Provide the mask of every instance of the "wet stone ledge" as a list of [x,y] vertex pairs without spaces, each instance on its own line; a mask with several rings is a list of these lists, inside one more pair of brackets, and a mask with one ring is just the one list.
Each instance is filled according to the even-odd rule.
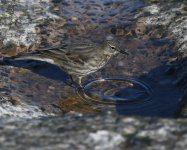
[[[139,117],[117,116],[111,113],[91,115],[84,115],[80,113],[73,112],[62,112],[58,109],[49,104],[53,103],[54,94],[49,97],[50,102],[45,101],[46,98],[44,93],[47,91],[41,90],[39,94],[33,98],[37,100],[32,102],[24,95],[19,94],[29,90],[30,81],[26,80],[30,78],[30,72],[24,70],[20,71],[17,67],[1,67],[1,87],[0,114],[1,118],[0,131],[1,136],[0,143],[2,149],[31,149],[46,149],[60,149],[85,150],[89,149],[98,150],[121,150],[126,149],[132,150],[143,149],[147,150],[168,149],[178,150],[185,149],[187,145],[186,136],[187,124],[186,118],[178,119],[147,118]],[[21,51],[36,50],[40,44],[60,44],[67,33],[74,34],[78,32],[93,29],[93,26],[79,26],[80,22],[75,21],[80,20],[73,16],[70,20],[74,22],[71,25],[69,22],[63,23],[68,18],[71,13],[66,10],[67,16],[59,18],[57,13],[60,9],[57,4],[60,2],[64,6],[71,10],[73,5],[69,5],[75,1],[53,1],[53,4],[46,0],[24,1],[5,1],[1,0],[0,7],[2,10],[0,14],[1,50],[1,55],[15,55]],[[166,60],[172,65],[170,74],[177,79],[173,82],[184,91],[184,100],[186,91],[186,62],[186,32],[186,6],[185,2],[177,3],[165,5],[158,1],[155,1],[144,8],[141,4],[138,8],[143,10],[136,12],[136,8],[128,10],[137,14],[126,14],[128,20],[124,25],[118,22],[119,18],[125,16],[121,13],[122,16],[118,15],[118,19],[111,20],[114,24],[110,23],[112,33],[129,38],[133,40],[134,38],[150,42],[150,39],[168,37],[160,41],[161,44],[168,40],[175,41],[168,47],[175,50],[176,54],[172,53],[171,57],[168,53],[164,54],[168,57],[168,54],[170,58]],[[33,91],[40,89],[40,83],[46,82],[49,87],[45,87],[50,92],[55,90],[54,85],[58,88],[65,86],[57,82],[51,83],[51,81],[43,78],[39,81],[39,85],[35,83],[38,88]],[[19,87],[21,90],[17,93],[15,83],[23,83],[28,86]],[[59,29],[64,28],[61,32],[55,33],[54,25],[58,25]],[[110,6],[114,3],[105,3],[104,6],[110,10]],[[102,9],[96,4],[94,9],[99,10],[102,15]],[[38,102],[36,97],[41,95],[42,103]],[[58,92],[57,97],[68,98]],[[92,16],[95,10],[88,12],[88,16]],[[185,100],[184,102],[184,112],[183,116],[186,117],[185,108]],[[107,20],[101,19],[101,23],[105,24]],[[115,16],[115,12],[110,12],[110,16]],[[48,11],[51,7],[55,9],[52,12]],[[82,2],[77,2],[80,7]],[[37,80],[41,77],[35,76]],[[84,20],[89,22],[89,18]],[[29,91],[29,96],[33,94]],[[97,27],[98,23],[93,25]],[[46,103],[47,108],[43,106]],[[14,13],[10,12],[14,9]],[[115,27],[115,23],[119,25]],[[71,28],[67,27],[70,24]],[[100,26],[101,28],[106,26]]]

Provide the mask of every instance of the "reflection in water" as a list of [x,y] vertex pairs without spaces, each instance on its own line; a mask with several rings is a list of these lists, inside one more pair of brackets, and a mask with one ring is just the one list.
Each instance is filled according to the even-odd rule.
[[168,66],[166,65],[162,65],[164,66],[159,66],[156,68],[152,70],[147,74],[140,77],[139,78],[145,82],[148,83],[152,91],[151,95],[151,99],[147,101],[137,101],[134,103],[130,103],[127,105],[119,105],[121,104],[116,105],[116,109],[119,114],[126,115],[136,115],[149,116],[170,117],[175,117],[178,115],[177,113],[179,106],[181,102],[181,98],[183,94],[181,90],[173,84],[171,83],[174,79],[173,77],[168,75],[165,71],[166,70]]
[[154,69],[147,74],[143,76],[138,79],[126,78],[115,78],[97,79],[87,83],[84,87],[82,91],[79,89],[78,93],[85,101],[89,102],[94,106],[101,109],[106,110],[111,110],[115,108],[118,114],[125,115],[136,115],[149,116],[170,117],[174,117],[179,114],[177,112],[181,102],[182,92],[176,86],[172,84],[173,78],[169,76],[165,73],[167,66],[161,66],[155,69]]

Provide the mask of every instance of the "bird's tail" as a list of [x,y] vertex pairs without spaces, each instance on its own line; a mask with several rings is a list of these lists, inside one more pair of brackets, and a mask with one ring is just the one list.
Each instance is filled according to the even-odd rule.
[[45,55],[39,51],[34,51],[36,52],[25,53],[21,53],[15,56],[9,57],[4,57],[2,60],[3,62],[8,63],[12,61],[31,60],[42,61],[50,63],[54,64],[52,63],[54,63],[52,59],[45,57]]
[[61,60],[66,61],[66,58],[64,56],[65,50],[67,46],[65,43],[64,45],[63,45],[59,47],[55,46],[57,47],[52,47],[48,48],[40,49],[33,52],[23,53],[21,53],[15,56],[9,57],[4,57],[1,61],[0,59],[0,64],[3,64],[2,61],[6,62],[21,60],[19,61],[24,60],[34,60],[46,62],[51,64],[55,64],[56,60]]

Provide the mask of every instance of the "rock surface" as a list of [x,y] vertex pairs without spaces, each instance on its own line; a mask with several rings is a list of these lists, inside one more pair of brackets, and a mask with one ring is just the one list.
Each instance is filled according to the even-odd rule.
[[[175,78],[173,84],[184,91],[183,103],[181,106],[182,116],[186,117],[186,75],[187,25],[187,6],[185,1],[173,1],[167,4],[161,1],[155,0],[151,2],[129,1],[100,1],[90,2],[83,0],[79,1],[37,0],[33,1],[19,0],[15,1],[1,0],[0,26],[1,36],[1,56],[11,56],[23,51],[30,51],[35,50],[39,47],[62,44],[66,38],[83,33],[88,33],[94,29],[97,31],[111,32],[123,39],[122,44],[126,39],[127,48],[137,55],[133,49],[137,48],[140,53],[136,57],[132,57],[131,62],[126,62],[131,68],[124,69],[123,57],[119,56],[120,60],[118,68],[125,74],[139,76],[148,72],[158,66],[159,59],[170,64],[171,68],[168,72]],[[28,70],[4,66],[0,68],[1,80],[0,121],[0,144],[1,149],[12,149],[19,150],[24,149],[35,150],[50,149],[85,150],[89,149],[98,150],[120,150],[124,149],[135,150],[141,149],[150,150],[165,150],[169,149],[178,150],[185,149],[187,144],[186,136],[186,119],[172,119],[119,116],[109,113],[101,113],[94,108],[90,110],[88,106],[76,99],[74,90],[65,86],[65,84],[58,81],[51,80],[40,76],[41,72],[36,75]],[[108,75],[104,70],[100,73],[96,73],[97,76],[102,73]],[[90,5],[95,7],[87,12]],[[112,68],[113,62],[106,67]],[[60,104],[61,110],[55,105]],[[149,56],[152,59],[146,61]],[[58,98],[64,100],[59,102]],[[115,75],[116,72],[111,72]],[[31,86],[33,89],[29,90]],[[65,88],[64,92],[61,91]]]
[[21,150],[26,148],[30,150],[34,149],[47,150],[53,149],[58,150],[64,149],[65,150],[82,150],[86,149],[101,150],[125,150],[123,149],[132,150],[142,149],[149,150],[156,150],[160,149],[167,150],[167,149],[178,150],[185,149],[186,145],[186,128],[186,120],[182,119],[175,120],[161,119],[156,118],[124,117],[115,116],[108,114],[100,114],[97,116],[84,116],[75,114],[73,115],[64,115],[60,117],[50,117],[38,119],[29,119],[1,118],[1,131],[0,129],[1,136],[0,141],[1,149],[10,149]]

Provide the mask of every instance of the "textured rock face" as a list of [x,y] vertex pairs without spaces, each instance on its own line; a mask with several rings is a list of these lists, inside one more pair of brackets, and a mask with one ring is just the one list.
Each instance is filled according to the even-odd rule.
[[[35,50],[39,47],[63,44],[64,39],[84,33],[89,33],[93,30],[99,32],[104,30],[107,33],[113,33],[120,37],[127,47],[136,55],[136,51],[141,52],[135,57],[130,57],[131,61],[124,64],[132,68],[124,67],[123,57],[118,56],[120,59],[118,69],[126,75],[141,75],[148,72],[158,66],[159,60],[169,63],[172,67],[169,73],[175,79],[172,83],[184,91],[184,100],[183,105],[186,105],[186,79],[187,17],[186,1],[175,1],[167,4],[154,0],[153,3],[147,2],[145,7],[141,1],[89,1],[83,0],[79,1],[37,0],[32,1],[26,0],[17,0],[13,1],[5,0],[0,0],[0,36],[1,56],[11,56],[23,51],[30,51]],[[0,106],[0,121],[1,133],[0,144],[2,149],[69,149],[93,149],[97,150],[112,149],[120,150],[125,149],[133,150],[140,149],[150,150],[163,149],[185,149],[187,144],[186,137],[186,119],[165,119],[117,116],[110,112],[102,114],[97,110],[86,105],[75,97],[75,91],[59,81],[55,81],[41,76],[43,72],[39,72],[37,75],[26,70],[13,67],[2,66],[0,70],[0,90],[1,95]],[[109,75],[117,73],[112,71],[105,74],[107,69],[100,73],[96,73],[96,77],[102,74]],[[112,69],[115,63],[110,63],[107,67]],[[183,108],[183,116],[186,116],[185,107]],[[61,111],[56,105],[60,103]],[[85,113],[93,114],[91,115],[81,115]],[[176,53],[180,52],[180,58]],[[54,77],[61,79],[58,75]],[[63,99],[60,102],[56,99]],[[97,115],[93,113],[100,113]]]
[[[41,39],[39,35],[38,36],[37,26],[38,24],[43,22],[43,20],[48,18],[50,15],[48,11],[49,7],[49,2],[48,0],[40,1],[41,0],[35,1],[31,1],[14,0],[16,1],[2,0],[0,4],[0,12],[1,10],[0,18],[0,22],[1,26],[0,29],[1,35],[0,33],[1,41],[1,52],[6,54],[13,55],[21,51],[28,50],[30,46],[38,45],[39,44]],[[2,49],[3,48],[6,50],[2,51]]]
[[[66,36],[74,35],[78,33],[86,32],[95,28],[99,28],[101,29],[106,26],[108,26],[105,22],[111,21],[110,25],[115,25],[117,21],[114,16],[118,16],[119,12],[124,11],[127,15],[131,15],[131,11],[135,10],[141,7],[138,0],[137,5],[126,12],[124,6],[119,4],[124,2],[118,2],[114,3],[113,1],[106,2],[94,1],[91,2],[83,0],[79,2],[75,1],[60,1],[38,0],[30,1],[32,0],[3,0],[0,4],[0,24],[1,52],[3,56],[6,55],[11,56],[23,51],[34,50],[41,46],[52,45],[57,45],[61,44]],[[127,1],[125,8],[133,4],[133,2]],[[89,6],[93,6],[92,9],[87,9],[91,7]],[[99,27],[101,22],[101,28]]]
[[0,129],[1,136],[0,143],[2,149],[13,149],[18,150],[27,148],[28,149],[35,149],[46,150],[50,149],[61,150],[61,149],[68,150],[70,149],[75,150],[75,149],[82,150],[84,149],[103,150],[107,149],[112,150],[112,149],[121,150],[125,149],[129,150],[146,149],[144,150],[171,149],[176,150],[185,149],[186,145],[186,120],[173,120],[150,118],[138,118],[122,117],[110,115],[102,115],[96,116],[65,115],[63,117],[59,117],[49,118],[25,120],[5,119],[1,119],[1,131]]

